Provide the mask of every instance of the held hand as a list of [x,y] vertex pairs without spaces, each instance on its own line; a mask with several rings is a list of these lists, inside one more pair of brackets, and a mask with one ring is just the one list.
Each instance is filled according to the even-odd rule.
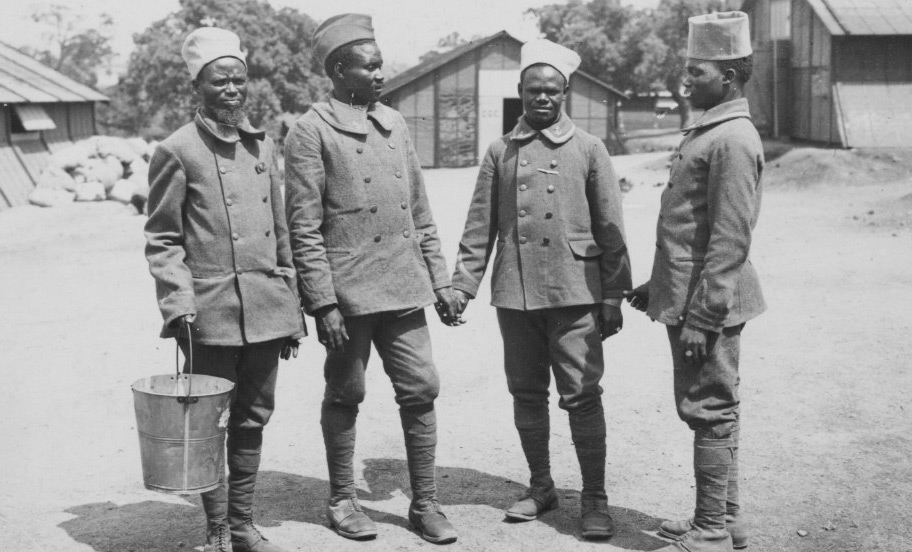
[[682,329],[679,340],[681,346],[683,350],[684,357],[685,362],[692,366],[699,366],[707,359],[707,337],[708,331],[690,325],[685,323]]
[[343,316],[336,305],[331,305],[320,309],[316,314],[318,341],[328,349],[335,351],[343,351],[345,342],[350,340],[346,330]]
[[624,295],[631,306],[635,309],[642,312],[646,312],[649,304],[649,281],[631,290],[624,291]]
[[436,290],[435,293],[437,300],[435,303],[435,308],[441,320],[445,325],[452,326],[458,326],[464,323],[459,310],[455,293],[451,287],[447,287]]
[[460,316],[465,310],[471,298],[466,293],[462,291],[457,289],[454,293],[456,298],[458,312]]
[[195,314],[187,314],[178,318],[179,327],[178,330],[178,335],[179,337],[191,335],[191,327],[195,319]]
[[607,304],[602,304],[600,314],[601,339],[604,340],[620,332],[623,326],[623,315],[620,307]]
[[284,360],[288,360],[293,357],[293,358],[297,358],[298,354],[299,344],[299,339],[290,337],[287,337],[283,343],[280,354],[280,358]]

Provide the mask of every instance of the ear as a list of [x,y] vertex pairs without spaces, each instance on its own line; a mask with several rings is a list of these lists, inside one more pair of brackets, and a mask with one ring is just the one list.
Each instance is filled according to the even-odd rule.
[[344,78],[344,72],[343,74],[344,68],[342,62],[336,62],[333,67],[332,71],[333,73],[333,77],[340,79]]
[[736,70],[732,68],[728,68],[722,73],[723,84],[731,84],[735,82],[737,78],[738,74]]
[[523,88],[521,80],[517,85],[517,88],[518,94],[521,98],[523,93]]

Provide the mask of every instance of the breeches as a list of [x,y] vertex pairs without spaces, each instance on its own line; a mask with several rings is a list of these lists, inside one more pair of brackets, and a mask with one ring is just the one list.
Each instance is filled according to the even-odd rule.
[[604,372],[603,353],[599,327],[599,305],[576,306],[527,311],[498,308],[497,314],[504,345],[504,363],[508,387],[515,400],[528,403],[547,403],[551,373],[553,370],[561,408],[570,411],[586,407],[595,402],[600,403],[602,389],[599,384]]
[[324,405],[348,408],[356,408],[365,399],[365,372],[373,344],[381,357],[384,370],[392,382],[397,404],[406,409],[432,405],[439,392],[439,377],[432,359],[431,342],[424,311],[424,310],[384,312],[345,318],[345,325],[349,338],[343,351],[329,351],[324,366],[325,388]]
[[738,392],[740,380],[739,373],[740,337],[744,324],[723,329],[721,333],[710,333],[707,342],[707,358],[701,365],[695,366],[685,363],[684,350],[679,341],[683,326],[668,326],[667,330],[670,343],[674,370],[674,392],[678,415],[692,430],[699,431],[706,437],[718,439],[728,438],[737,424],[740,414],[740,401]]

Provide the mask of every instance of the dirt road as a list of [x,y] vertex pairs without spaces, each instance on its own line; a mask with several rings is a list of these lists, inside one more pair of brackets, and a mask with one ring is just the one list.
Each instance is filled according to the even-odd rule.
[[[908,499],[912,494],[912,406],[912,233],[907,222],[912,185],[907,182],[768,189],[752,253],[771,309],[744,330],[742,358],[744,508],[753,521],[752,551],[911,551]],[[203,516],[197,499],[156,494],[142,488],[130,382],[173,369],[174,344],[157,338],[160,319],[142,251],[144,217],[132,216],[118,204],[102,203],[43,210],[27,207],[0,212],[0,373],[3,421],[0,432],[0,550],[23,552],[105,552],[189,550],[203,542]],[[500,337],[486,291],[468,307],[466,326],[453,329],[432,322],[433,351],[444,382],[439,407],[439,484],[444,509],[461,533],[451,551],[653,550],[665,544],[653,534],[662,518],[685,516],[693,509],[689,430],[677,420],[671,395],[671,366],[663,328],[627,308],[624,332],[606,343],[605,407],[609,430],[608,492],[619,534],[606,543],[581,542],[577,532],[578,474],[565,414],[553,406],[552,462],[562,501],[561,509],[526,525],[504,523],[502,511],[521,491],[527,476],[511,417],[511,405],[502,373]],[[319,426],[322,350],[309,338],[297,359],[281,367],[277,411],[267,431],[256,518],[272,540],[290,550],[399,551],[433,549],[407,529],[408,489],[401,432],[389,382],[375,361],[369,370],[368,397],[359,420],[358,471],[362,500],[381,530],[376,541],[357,543],[338,538],[327,526],[321,513],[328,486]],[[637,284],[649,275],[663,171],[652,155],[616,159],[620,172],[636,184],[625,197],[627,230]],[[452,263],[476,171],[471,169],[427,171],[428,187],[448,259]]]

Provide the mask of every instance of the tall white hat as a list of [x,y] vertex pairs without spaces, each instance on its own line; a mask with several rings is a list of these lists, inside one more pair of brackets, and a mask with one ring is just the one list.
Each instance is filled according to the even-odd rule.
[[746,57],[752,53],[750,37],[748,16],[744,12],[736,11],[700,15],[689,18],[689,25],[687,57],[702,60],[732,60]]
[[521,65],[520,70],[524,71],[527,67],[538,64],[546,64],[552,66],[563,75],[568,83],[570,75],[580,66],[581,58],[577,53],[570,49],[546,39],[536,39],[525,43],[521,49]]
[[192,79],[196,79],[199,73],[205,65],[222,57],[233,57],[238,59],[246,65],[246,57],[240,48],[240,39],[236,34],[228,30],[214,27],[203,27],[193,31],[186,37],[181,50],[181,55],[186,63]]

